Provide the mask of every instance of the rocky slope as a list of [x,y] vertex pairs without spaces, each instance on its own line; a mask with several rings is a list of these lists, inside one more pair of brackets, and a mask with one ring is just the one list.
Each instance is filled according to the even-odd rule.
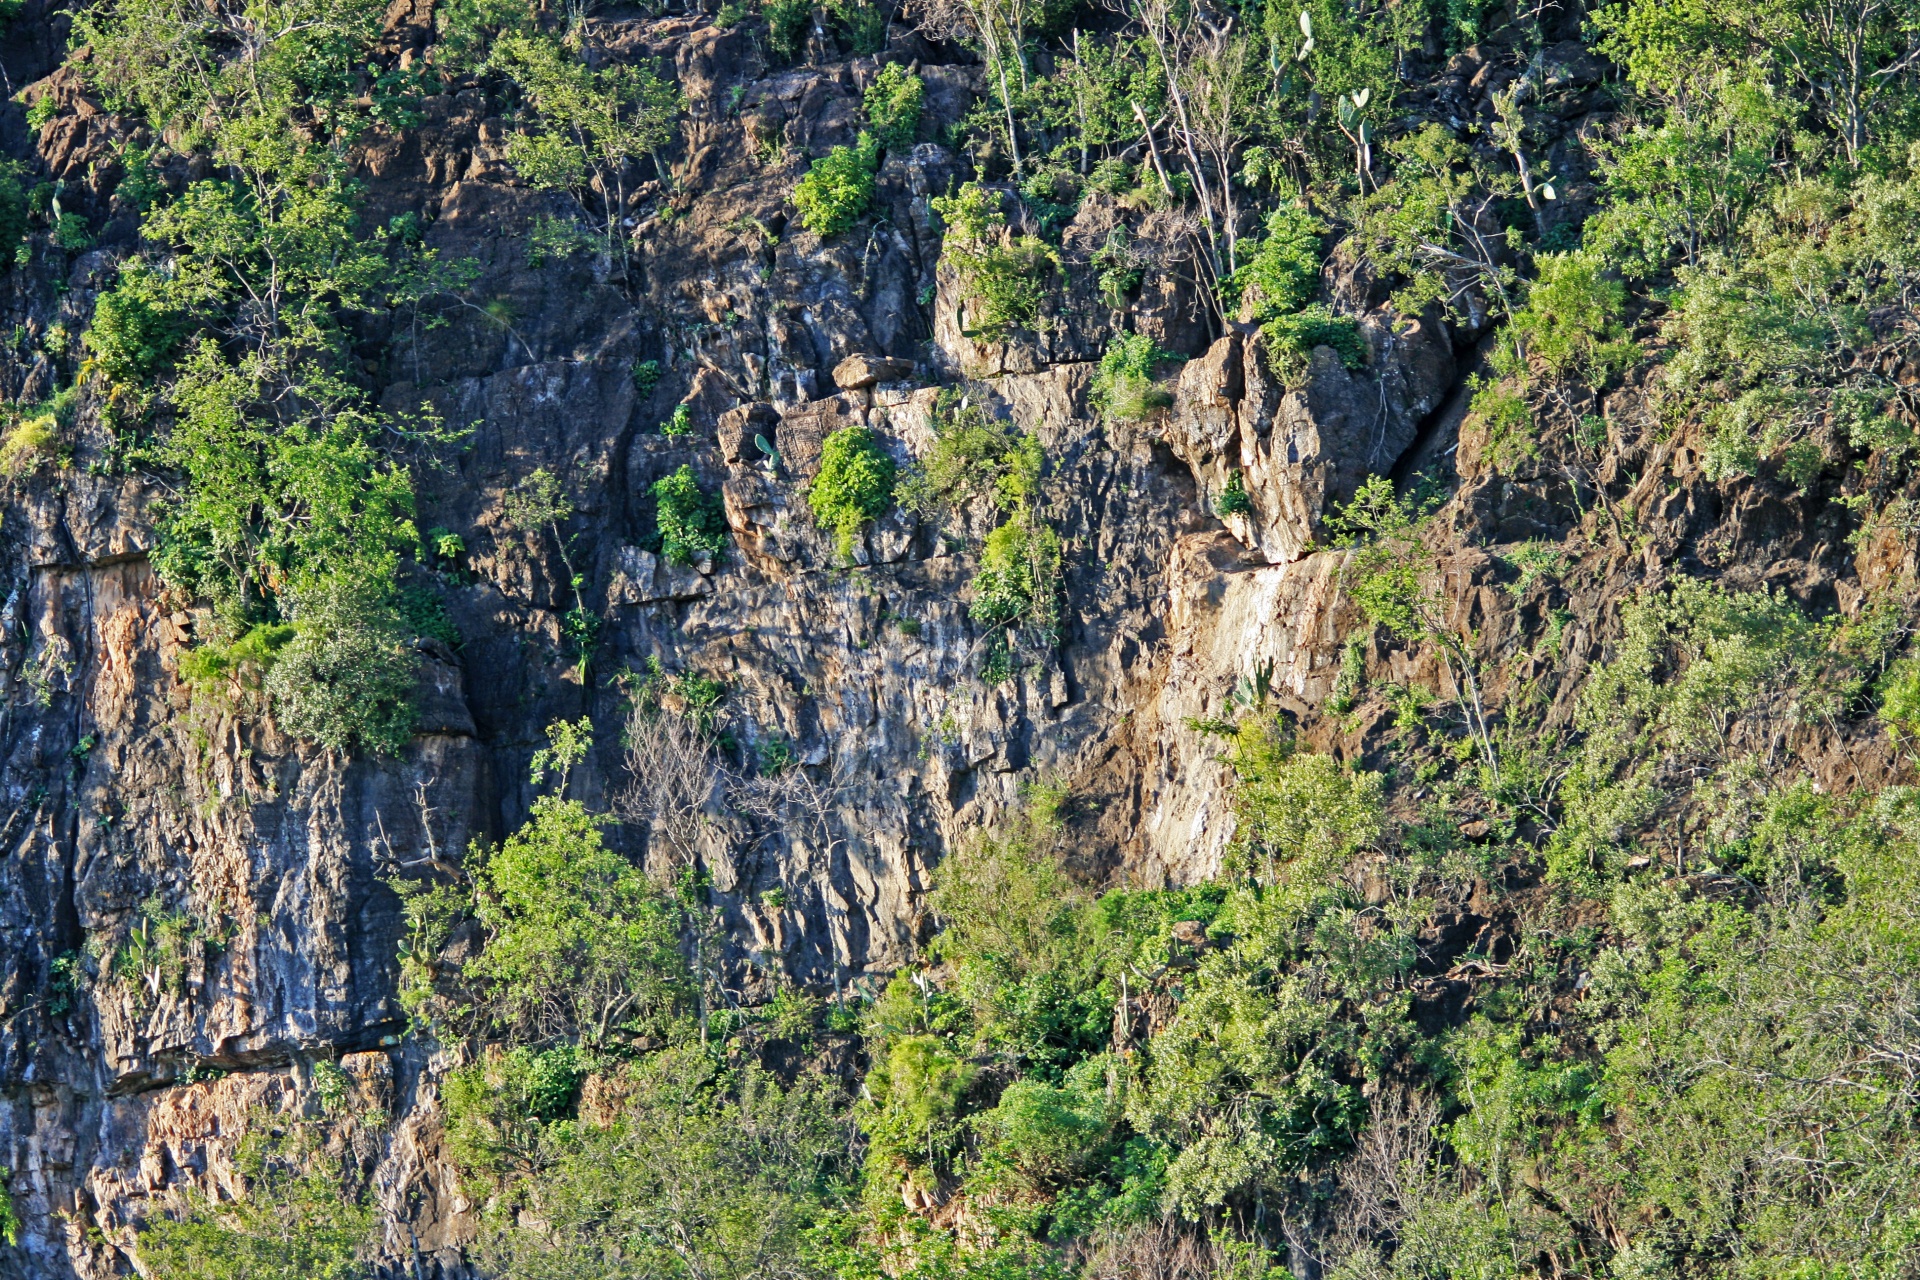
[[[742,754],[783,741],[826,791],[816,826],[771,831],[716,809],[706,858],[740,984],[776,968],[819,991],[872,984],[925,940],[928,873],[955,839],[1006,812],[1030,782],[1064,783],[1073,799],[1078,873],[1096,881],[1187,882],[1214,870],[1231,828],[1218,743],[1193,724],[1222,713],[1237,681],[1264,681],[1318,746],[1364,756],[1387,710],[1324,716],[1348,638],[1362,637],[1369,682],[1444,682],[1436,656],[1375,637],[1342,591],[1343,553],[1325,548],[1323,519],[1369,475],[1432,473],[1448,486],[1447,597],[1491,661],[1520,654],[1554,608],[1573,606],[1554,691],[1562,709],[1604,640],[1611,602],[1681,566],[1846,610],[1872,582],[1914,570],[1912,546],[1890,533],[1854,552],[1828,508],[1766,479],[1708,484],[1687,437],[1662,438],[1632,383],[1597,408],[1612,436],[1586,494],[1546,467],[1521,482],[1492,473],[1460,430],[1481,333],[1438,316],[1396,317],[1366,281],[1329,271],[1329,289],[1362,318],[1370,358],[1352,373],[1324,348],[1299,386],[1283,385],[1250,328],[1216,332],[1196,292],[1180,220],[1089,197],[1062,238],[1069,275],[1052,332],[991,345],[967,338],[928,203],[972,167],[941,141],[980,91],[977,64],[899,25],[879,58],[845,58],[820,35],[805,66],[772,69],[749,27],[610,9],[596,19],[605,48],[669,68],[687,97],[671,193],[658,192],[624,271],[585,256],[529,267],[525,235],[552,199],[517,182],[503,159],[506,127],[477,88],[426,99],[422,126],[370,139],[360,158],[373,220],[415,213],[444,258],[476,261],[478,280],[425,324],[357,335],[384,406],[428,406],[472,435],[436,469],[422,469],[420,525],[458,533],[467,549],[444,592],[462,644],[422,641],[422,720],[401,759],[346,758],[287,740],[273,725],[191,706],[176,668],[199,620],[160,586],[147,559],[161,481],[119,464],[104,405],[87,403],[67,456],[10,484],[0,517],[4,582],[0,901],[0,1155],[24,1232],[0,1273],[36,1277],[125,1275],[135,1225],[150,1198],[185,1181],[219,1185],[250,1109],[314,1107],[317,1063],[334,1063],[391,1128],[341,1134],[375,1170],[393,1274],[458,1276],[472,1219],[437,1141],[434,1056],[408,1039],[395,991],[402,916],[389,877],[414,878],[525,818],[529,759],[552,721],[591,715],[599,738],[575,791],[603,808],[623,789],[621,672],[660,666],[724,682],[723,720]],[[899,511],[865,534],[853,568],[840,568],[800,495],[828,432],[862,421],[904,465],[927,448],[936,387],[953,382],[1040,437],[1048,458],[1045,513],[1067,541],[1066,620],[1057,653],[998,685],[981,680],[983,630],[967,614],[968,544]],[[60,106],[36,131],[18,103],[0,109],[0,142],[100,228],[95,248],[66,253],[44,236],[0,284],[0,388],[21,404],[40,400],[82,355],[43,338],[77,333],[136,230],[113,157],[129,130],[60,69],[67,18],[32,0],[0,44],[9,87]],[[855,138],[861,93],[884,60],[914,63],[929,89],[921,143],[885,162],[871,226],[825,242],[799,228],[787,196],[809,157]],[[1128,325],[1185,357],[1170,412],[1137,424],[1105,424],[1087,402],[1094,363],[1121,322],[1090,282],[1089,257],[1122,220],[1150,265]],[[723,497],[736,552],[691,570],[646,551],[654,481],[686,462]],[[562,477],[574,501],[571,563],[502,519],[502,496],[539,467]],[[1482,116],[1515,67],[1497,44],[1447,62],[1421,111]],[[1792,745],[1827,787],[1884,776],[1891,765],[1876,745],[1808,733]],[[1539,536],[1565,541],[1579,565],[1560,585],[1514,594],[1494,551]],[[74,958],[128,944],[152,945],[146,980],[73,989]],[[584,678],[562,642],[573,570],[605,623]],[[1596,126],[1598,64],[1567,54],[1563,140]],[[429,7],[395,2],[388,37],[400,49],[425,47]],[[1222,521],[1210,512],[1236,469],[1252,509]],[[609,839],[645,859],[647,831],[616,825]],[[690,437],[657,430],[681,402],[693,412]],[[1608,536],[1619,510],[1638,514],[1637,542]],[[1570,145],[1552,161],[1577,189],[1579,158]],[[754,436],[773,442],[784,464],[769,474]]]

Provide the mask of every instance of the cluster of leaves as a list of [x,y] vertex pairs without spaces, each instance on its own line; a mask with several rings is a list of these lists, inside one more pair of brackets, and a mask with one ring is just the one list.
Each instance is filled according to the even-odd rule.
[[823,441],[818,473],[807,488],[807,500],[819,525],[834,532],[836,551],[843,560],[852,556],[855,540],[862,526],[881,517],[892,505],[897,465],[868,427],[856,425],[837,430]]
[[311,1277],[315,1280],[359,1280],[371,1274],[370,1260],[377,1246],[376,1217],[365,1190],[347,1163],[325,1152],[315,1125],[256,1112],[251,1117],[233,1161],[241,1180],[233,1197],[216,1200],[191,1190],[175,1204],[148,1217],[139,1236],[139,1258],[143,1272],[160,1280],[254,1280],[258,1277]]
[[662,553],[670,563],[685,566],[706,558],[723,555],[728,541],[728,528],[720,501],[703,491],[690,464],[682,464],[678,469],[653,483],[652,492],[656,502],[656,522]]
[[1176,358],[1164,351],[1147,334],[1121,334],[1110,343],[1094,375],[1091,394],[1094,404],[1109,418],[1116,421],[1132,421],[1141,419],[1172,404],[1172,395],[1154,382],[1154,375],[1158,367]]
[[924,90],[922,79],[895,62],[886,64],[867,89],[863,103],[871,129],[862,132],[854,146],[837,145],[812,164],[795,188],[791,198],[807,230],[824,238],[844,233],[865,215],[874,198],[877,172],[884,154],[910,149],[918,127]]
[[1243,321],[1260,324],[1269,360],[1283,381],[1296,382],[1304,378],[1311,352],[1320,345],[1333,349],[1347,369],[1359,369],[1366,357],[1366,346],[1355,320],[1335,316],[1322,304],[1314,301],[1318,293],[1322,241],[1328,227],[1296,200],[1280,203],[1266,218],[1266,236],[1243,252],[1243,263],[1220,284],[1223,306],[1237,309]]
[[1058,251],[1035,236],[1011,233],[1001,192],[969,181],[954,195],[935,197],[929,202],[946,227],[941,260],[953,269],[960,287],[964,312],[961,331],[982,341],[1001,341],[1016,329],[1038,328],[1051,283],[1062,265]]

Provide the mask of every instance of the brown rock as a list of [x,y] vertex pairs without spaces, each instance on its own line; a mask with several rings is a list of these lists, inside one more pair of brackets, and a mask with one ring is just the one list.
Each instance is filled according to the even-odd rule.
[[904,380],[912,375],[914,367],[910,360],[894,357],[855,354],[841,361],[833,370],[834,383],[841,389],[851,391],[871,387],[878,383]]
[[753,443],[753,436],[767,432],[779,422],[779,415],[770,403],[757,402],[737,406],[722,413],[718,418],[717,437],[722,459],[730,465],[742,465],[756,461],[761,455]]

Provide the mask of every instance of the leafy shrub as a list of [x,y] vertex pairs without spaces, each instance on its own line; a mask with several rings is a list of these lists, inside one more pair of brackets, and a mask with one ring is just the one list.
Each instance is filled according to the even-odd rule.
[[1125,226],[1116,226],[1108,234],[1107,238],[1091,256],[1101,297],[1116,309],[1123,307],[1129,295],[1140,286],[1144,277],[1145,258],[1130,247]]
[[706,556],[719,556],[727,545],[727,527],[723,510],[719,502],[702,491],[690,465],[684,463],[677,471],[656,481],[651,490],[657,502],[657,527],[664,555],[671,564],[689,565]]
[[852,1175],[847,1152],[853,1146],[844,1098],[833,1080],[809,1069],[786,1086],[753,1063],[723,1068],[697,1046],[603,1068],[607,1103],[594,1123],[552,1124],[539,1147],[539,1174],[518,1183],[527,1211],[486,1216],[473,1250],[488,1275],[523,1277],[697,1276],[725,1280],[829,1274],[817,1255],[839,1221],[837,1191]]
[[[450,1034],[478,1034],[519,1044],[561,1044],[578,1039],[584,1052],[612,1052],[637,1035],[679,1037],[692,983],[680,951],[680,907],[600,837],[606,818],[596,818],[579,802],[548,794],[537,799],[528,822],[493,851],[477,843],[467,853],[468,884],[404,890],[410,932],[401,967],[403,999],[415,1017]],[[440,991],[440,951],[455,925],[469,916],[479,922],[483,945],[461,965],[461,999],[448,1001]],[[523,1058],[516,1065],[521,1086],[554,1102],[574,1065],[560,1059]]]
[[188,318],[174,305],[164,280],[142,260],[132,259],[122,265],[115,286],[98,297],[91,325],[82,338],[102,372],[116,385],[138,387],[154,378],[170,358],[188,329]]
[[867,1075],[861,1112],[864,1128],[870,1136],[869,1168],[884,1177],[898,1178],[898,1166],[912,1167],[923,1161],[939,1166],[956,1154],[965,1135],[962,1119],[964,1099],[976,1072],[943,1038],[930,1035],[905,1035],[890,1039],[885,1055]]
[[577,219],[539,214],[533,220],[528,231],[526,261],[530,268],[540,268],[550,261],[562,262],[580,253],[594,251],[601,243],[597,235]]
[[91,248],[95,242],[88,220],[80,213],[69,211],[61,214],[53,230],[53,242],[61,249],[70,252],[79,252]]
[[963,332],[984,341],[1002,341],[1014,328],[1035,328],[1061,259],[1057,251],[1036,237],[1010,235],[1000,193],[968,181],[954,196],[934,197],[930,206],[948,227],[942,257],[955,268],[972,325]]
[[860,526],[883,515],[892,504],[896,466],[871,430],[858,424],[831,433],[823,443],[819,471],[807,490],[808,502],[819,525],[834,532],[837,552],[843,558],[851,555]]
[[59,441],[58,422],[54,413],[46,412],[23,417],[0,437],[0,474],[12,480],[30,473],[57,451]]
[[1238,515],[1251,515],[1253,508],[1249,495],[1245,491],[1243,478],[1239,469],[1230,472],[1228,479],[1214,505],[1215,513],[1223,519]]
[[1158,347],[1147,334],[1120,334],[1108,345],[1092,381],[1092,400],[1110,420],[1135,421],[1172,405],[1173,399],[1170,393],[1152,382],[1156,366],[1176,358]]
[[475,70],[485,63],[490,50],[501,37],[508,35],[530,35],[534,29],[534,11],[522,0],[447,0],[434,6],[436,37],[431,53],[434,66],[443,72],[457,75]]
[[632,369],[632,378],[638,394],[643,398],[649,396],[661,380],[662,370],[659,360],[650,359],[636,362]]
[[1507,384],[1474,374],[1469,383],[1474,392],[1469,408],[1470,418],[1465,430],[1478,431],[1483,440],[1480,452],[1482,460],[1496,472],[1510,474],[1522,462],[1533,457],[1537,451],[1533,416],[1526,396]]
[[1878,715],[1896,746],[1910,752],[1920,745],[1920,657],[1910,655],[1889,667],[1878,687],[1880,702]]
[[683,100],[676,83],[659,77],[650,61],[589,63],[582,52],[552,37],[511,33],[500,37],[492,47],[487,65],[512,77],[534,114],[532,131],[514,133],[506,147],[507,161],[534,187],[571,193],[583,214],[589,211],[588,197],[598,196],[601,241],[610,254],[624,255],[627,240],[620,230],[635,161],[651,157],[662,180],[670,178],[658,153],[674,137]]
[[903,506],[924,516],[954,509],[981,499],[991,499],[1001,510],[1013,510],[1036,489],[1043,458],[1038,439],[1021,432],[1009,421],[992,417],[978,404],[955,405],[958,397],[945,392],[936,407],[934,444],[900,483],[898,496]]
[[249,628],[240,638],[227,644],[212,642],[201,645],[181,655],[178,666],[181,679],[193,688],[196,696],[209,695],[224,701],[234,692],[258,690],[281,651],[295,636],[295,628],[287,624],[263,623]]
[[669,419],[660,425],[661,434],[670,438],[681,438],[693,434],[692,414],[690,405],[683,403],[676,407]]
[[899,63],[886,63],[864,94],[864,106],[874,139],[880,147],[890,152],[904,151],[912,147],[919,123],[924,95],[924,82]]
[[59,105],[55,94],[50,88],[43,90],[26,104],[26,121],[29,129],[36,134],[42,131],[59,113]]
[[216,1201],[190,1190],[164,1212],[151,1213],[141,1225],[137,1246],[142,1272],[158,1280],[255,1280],[260,1277],[307,1277],[311,1280],[358,1280],[374,1244],[376,1214],[353,1189],[343,1164],[325,1153],[308,1123],[298,1123],[287,1134],[284,1117],[251,1116],[235,1156],[238,1194]]
[[284,731],[342,752],[356,747],[396,756],[410,740],[415,717],[413,697],[418,659],[412,647],[413,630],[401,616],[395,592],[386,580],[342,578],[320,583],[295,597],[291,611],[294,635],[279,651],[265,682],[278,722]]
[[1320,247],[1327,226],[1298,201],[1290,199],[1267,215],[1265,237],[1252,246],[1245,263],[1221,282],[1222,307],[1230,310],[1245,308],[1251,320],[1258,322],[1299,311],[1310,303],[1318,292],[1322,256]]
[[1347,370],[1360,369],[1365,363],[1369,349],[1357,321],[1351,317],[1335,316],[1322,304],[1316,303],[1297,313],[1277,316],[1267,320],[1261,330],[1277,374],[1284,381],[1292,382],[1304,376],[1313,350],[1324,346],[1333,350]]
[[1120,1117],[1117,1109],[1106,1097],[1102,1075],[1107,1064],[1096,1057],[1079,1065],[1064,1088],[1031,1078],[1017,1080],[1006,1087],[995,1107],[975,1118],[974,1127],[988,1138],[986,1158],[1014,1167],[1030,1185],[1040,1188],[1084,1178],[1109,1155],[1108,1142]]
[[1057,593],[1062,561],[1062,547],[1057,533],[1047,526],[1015,518],[993,530],[985,540],[979,570],[974,580],[974,600],[970,608],[971,617],[997,626],[1027,619],[1047,627],[1056,620],[1058,611]]
[[824,8],[833,20],[846,46],[855,56],[868,56],[879,52],[886,47],[887,32],[894,6],[885,0],[824,0]]
[[866,211],[874,195],[877,148],[872,135],[863,133],[856,147],[836,146],[826,156],[816,160],[794,189],[792,199],[807,230],[822,237],[836,235],[850,228]]
[[1625,299],[1624,285],[1605,276],[1601,262],[1591,255],[1572,252],[1541,255],[1537,260],[1538,276],[1528,288],[1526,304],[1511,319],[1512,334],[1523,344],[1527,354],[1553,376],[1579,375],[1591,382],[1604,378],[1608,372],[1623,369],[1637,359],[1637,348],[1619,323]]
[[10,269],[15,263],[28,231],[30,212],[27,192],[21,180],[21,167],[15,160],[0,161],[0,270]]
[[129,204],[136,212],[145,214],[166,191],[152,162],[157,147],[124,146],[119,155],[123,173],[112,194]]
[[797,62],[805,51],[808,36],[812,23],[813,0],[763,0],[762,11],[768,23],[769,43],[776,56],[786,63]]
[[1563,783],[1565,814],[1545,853],[1549,875],[1562,883],[1595,888],[1608,886],[1623,875],[1642,838],[1641,828],[1676,788],[1676,777],[1709,779],[1729,755],[1740,714],[1765,705],[1780,714],[1810,718],[1837,712],[1859,689],[1829,651],[1831,629],[1806,618],[1785,595],[1766,592],[1736,593],[1696,579],[1677,576],[1665,591],[1648,594],[1624,607],[1613,659],[1590,679],[1581,692],[1575,720],[1585,736]]

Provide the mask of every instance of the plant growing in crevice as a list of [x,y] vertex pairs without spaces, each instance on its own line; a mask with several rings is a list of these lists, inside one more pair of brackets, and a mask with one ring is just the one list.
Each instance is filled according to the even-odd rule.
[[1118,334],[1109,344],[1094,374],[1090,395],[1092,402],[1112,421],[1136,421],[1173,405],[1172,394],[1155,383],[1154,374],[1159,367],[1179,358],[1161,349],[1148,334]]
[[1425,538],[1427,512],[1414,499],[1397,497],[1390,479],[1372,475],[1332,521],[1337,545],[1349,553],[1343,575],[1347,589],[1371,622],[1385,627],[1402,641],[1430,643],[1438,651],[1469,734],[1488,770],[1497,771],[1499,762],[1480,679],[1473,636],[1454,628],[1447,601],[1436,581],[1440,564]]
[[871,134],[863,132],[855,146],[834,146],[827,155],[816,160],[796,186],[791,197],[804,228],[818,236],[830,237],[848,230],[866,211],[874,196],[878,145]]
[[971,505],[987,502],[1002,520],[984,540],[970,612],[975,619],[1001,630],[986,650],[986,673],[994,683],[1011,675],[1014,650],[1022,634],[1047,647],[1056,642],[1061,613],[1063,543],[1040,511],[1044,456],[1039,440],[990,415],[950,389],[936,408],[936,437],[933,447],[901,483],[900,498],[906,508],[926,515],[959,514]]
[[954,195],[933,197],[929,203],[946,228],[941,259],[956,272],[966,315],[963,333],[983,341],[1000,342],[1016,329],[1035,329],[1041,324],[1044,303],[1061,265],[1058,251],[1035,236],[1012,234],[999,192],[969,181]]
[[857,424],[831,433],[822,444],[819,471],[807,487],[807,500],[817,523],[834,533],[836,553],[843,559],[851,557],[861,527],[885,514],[892,505],[896,466],[871,429]]
[[702,559],[723,555],[727,544],[727,524],[720,502],[703,491],[690,464],[682,464],[676,471],[654,482],[651,491],[656,501],[656,525],[663,556],[672,564],[689,567]]
[[561,630],[574,652],[577,673],[584,679],[603,620],[587,607],[584,591],[586,577],[575,568],[571,558],[571,540],[562,530],[563,523],[574,514],[575,507],[562,482],[545,467],[538,468],[502,497],[502,515],[509,528],[538,537],[544,530],[552,539],[565,570],[574,605],[561,617]]

